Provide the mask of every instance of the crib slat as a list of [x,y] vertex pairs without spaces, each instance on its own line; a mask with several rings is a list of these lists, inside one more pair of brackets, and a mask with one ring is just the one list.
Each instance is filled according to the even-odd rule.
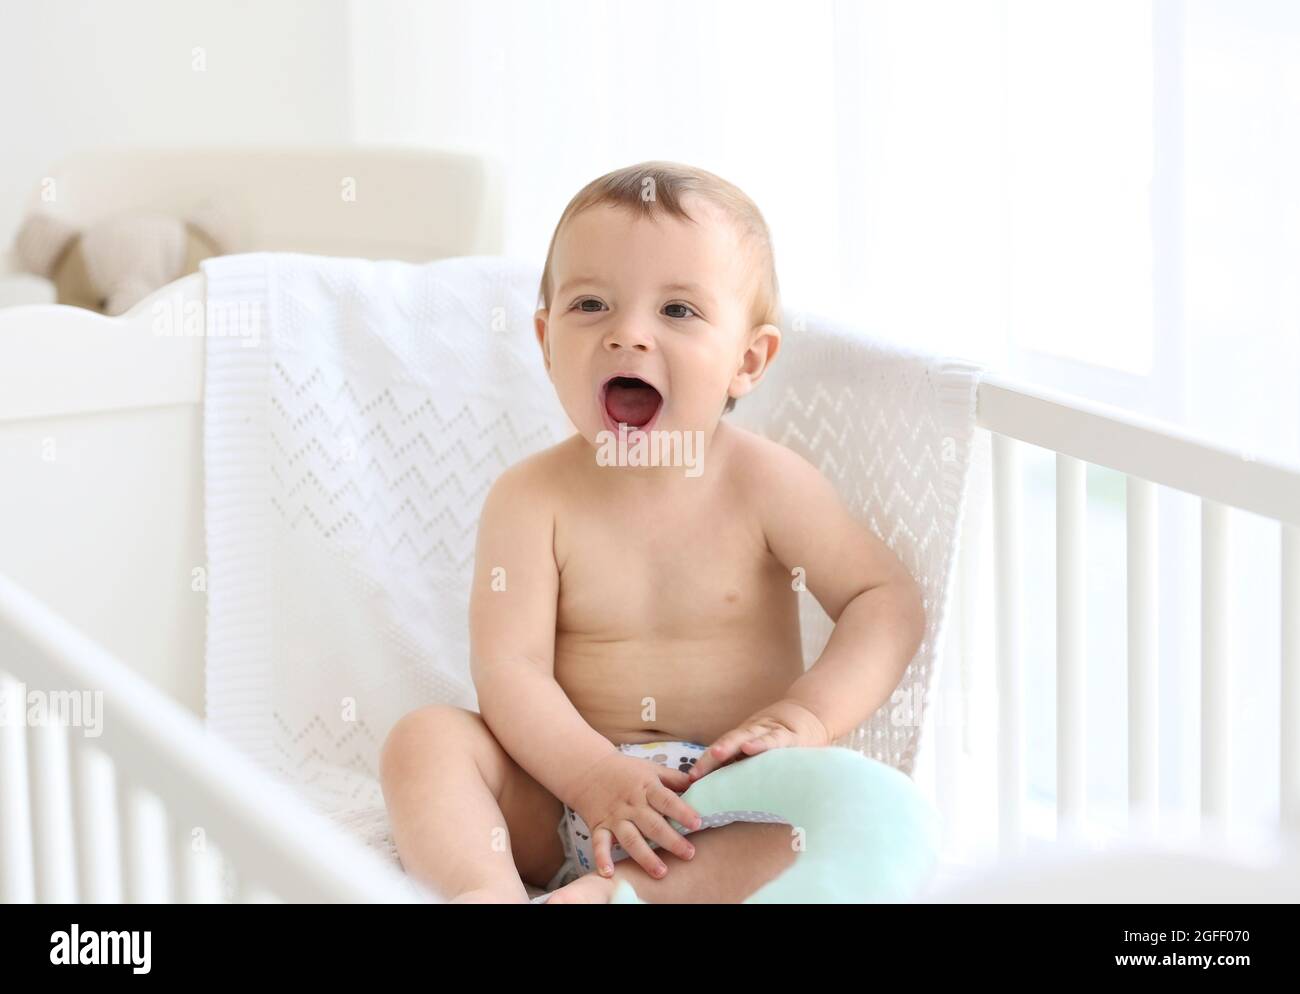
[[1215,823],[1203,826],[1212,832],[1222,827],[1228,813],[1229,771],[1229,714],[1228,635],[1229,631],[1228,600],[1229,585],[1228,540],[1229,519],[1227,506],[1202,498],[1201,505],[1202,526],[1201,575],[1202,599],[1201,612],[1201,817]]
[[27,767],[27,740],[22,716],[25,710],[23,684],[8,673],[0,672],[0,735],[0,904],[32,903],[35,899],[35,887]]
[[167,818],[161,802],[154,794],[132,780],[119,767],[117,796],[119,813],[122,878],[122,899],[124,903],[167,903],[170,897],[170,886],[168,861],[171,850],[167,843]]
[[37,900],[42,903],[69,903],[77,901],[76,868],[69,767],[68,729],[53,715],[48,720],[32,725],[27,730],[29,751],[29,785],[31,796],[33,852]]
[[1127,531],[1128,733],[1129,828],[1152,834],[1157,826],[1158,802],[1158,588],[1157,574],[1158,554],[1157,490],[1152,482],[1130,475],[1126,481]]
[[1076,458],[1059,453],[1056,458],[1057,646],[1057,812],[1058,838],[1072,838],[1082,829],[1085,804],[1085,592],[1086,463]]
[[1283,827],[1300,835],[1300,525],[1281,524],[1281,611],[1280,760],[1280,807]]
[[[202,725],[179,704],[54,613],[49,606],[0,573],[0,659],[26,679],[72,687],[101,688],[107,719],[104,738],[95,743],[112,757],[117,780],[120,856],[126,872],[123,900],[169,900],[171,852],[166,814],[158,801],[159,792],[179,810],[196,812],[255,878],[266,882],[276,893],[306,901],[390,901],[403,903],[419,899],[391,867],[357,843],[218,736],[204,735]],[[32,756],[26,775],[26,796],[49,808],[50,782],[33,777],[32,770],[50,766],[48,752],[37,756]],[[75,882],[74,847],[68,842],[67,876]],[[32,810],[31,823],[45,825],[53,820]],[[71,826],[71,804],[64,808],[65,824]],[[28,799],[12,806],[26,814]]]
[[219,903],[222,899],[221,890],[219,856],[201,827],[190,824],[188,820],[174,818],[171,836],[172,843],[174,894],[177,903]]
[[1013,855],[1023,848],[1022,800],[1024,788],[1024,770],[1021,746],[1023,701],[1020,648],[1021,618],[1020,443],[1006,436],[992,433],[994,529],[998,713],[998,788],[999,844],[1002,855]]
[[82,903],[119,903],[121,899],[116,820],[113,816],[115,792],[112,761],[92,744],[92,740],[74,730],[71,741],[74,815],[77,852],[78,882]]

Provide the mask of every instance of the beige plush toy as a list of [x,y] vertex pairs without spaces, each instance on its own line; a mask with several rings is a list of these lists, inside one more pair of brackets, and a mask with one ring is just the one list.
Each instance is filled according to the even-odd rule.
[[50,212],[38,211],[29,215],[16,235],[15,254],[25,269],[54,282],[58,302],[117,316],[158,288],[182,276],[197,271],[200,260],[236,250],[235,236],[227,210],[210,201],[185,219],[150,211],[125,212],[103,219],[82,230]]

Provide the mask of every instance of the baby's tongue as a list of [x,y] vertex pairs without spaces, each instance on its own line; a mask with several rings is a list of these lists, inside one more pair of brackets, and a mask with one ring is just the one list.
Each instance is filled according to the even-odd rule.
[[606,408],[612,419],[617,423],[624,423],[634,427],[641,427],[648,423],[655,414],[661,399],[657,390],[642,382],[633,383],[622,381],[615,381],[608,386],[606,394]]

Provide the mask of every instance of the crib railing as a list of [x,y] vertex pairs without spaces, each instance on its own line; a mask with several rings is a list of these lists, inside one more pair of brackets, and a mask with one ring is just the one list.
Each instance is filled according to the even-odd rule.
[[[0,901],[403,901],[414,893],[399,874],[202,726],[193,714],[53,613],[45,604],[0,574]],[[1020,445],[1024,442],[1056,453],[1057,619],[1057,820],[1059,835],[1077,834],[1086,812],[1084,746],[1086,470],[1089,463],[1126,473],[1128,612],[1128,802],[1133,823],[1150,826],[1157,812],[1157,487],[1193,494],[1201,503],[1202,692],[1200,775],[1202,816],[1216,820],[1227,814],[1230,745],[1227,556],[1234,508],[1278,521],[1281,569],[1280,806],[1284,825],[1300,832],[1300,470],[1223,448],[1129,413],[985,374],[978,389],[978,426],[991,434],[998,716],[998,819],[1000,848],[1009,855],[1023,848],[1025,803],[1021,622]],[[29,686],[46,703],[62,689],[102,694],[102,726],[92,738],[77,724],[25,718]]]
[[52,612],[45,604],[0,574],[0,902],[207,902],[218,901],[405,902],[419,899],[399,873],[274,781],[252,762],[203,727],[192,714]]
[[1020,442],[1056,452],[1056,720],[1058,837],[1078,837],[1085,814],[1085,641],[1086,467],[1090,463],[1126,474],[1127,574],[1128,797],[1130,825],[1141,832],[1153,832],[1157,811],[1157,486],[1169,487],[1201,499],[1200,819],[1218,830],[1228,818],[1230,726],[1227,560],[1233,508],[1276,520],[1281,564],[1280,809],[1284,829],[1300,831],[1300,470],[1245,452],[1234,452],[1130,413],[986,374],[979,385],[977,425],[991,433],[998,728],[998,834],[1000,851],[1008,856],[1024,848],[1024,755],[1021,641],[1021,575]]

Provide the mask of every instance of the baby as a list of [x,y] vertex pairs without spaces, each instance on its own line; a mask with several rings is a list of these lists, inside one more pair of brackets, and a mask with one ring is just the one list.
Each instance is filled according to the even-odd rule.
[[[547,903],[605,902],[622,878],[647,902],[740,902],[798,858],[789,826],[756,811],[739,820],[704,822],[680,796],[695,779],[770,748],[829,746],[885,704],[924,638],[921,590],[887,546],[854,518],[819,471],[790,449],[722,420],[738,400],[757,388],[780,348],[778,289],[769,230],[756,205],[735,186],[706,171],[668,162],[646,162],[599,177],[574,196],[556,226],[543,273],[535,329],[545,367],[576,434],[502,472],[486,497],[479,524],[470,614],[471,666],[481,714],[438,704],[413,711],[396,724],[383,746],[381,780],[399,854],[407,871],[454,901],[527,902],[525,883],[551,891]],[[836,624],[825,651],[804,671],[797,603],[804,584]],[[698,440],[689,468],[674,444],[685,438]],[[649,462],[647,450],[671,456]]]

